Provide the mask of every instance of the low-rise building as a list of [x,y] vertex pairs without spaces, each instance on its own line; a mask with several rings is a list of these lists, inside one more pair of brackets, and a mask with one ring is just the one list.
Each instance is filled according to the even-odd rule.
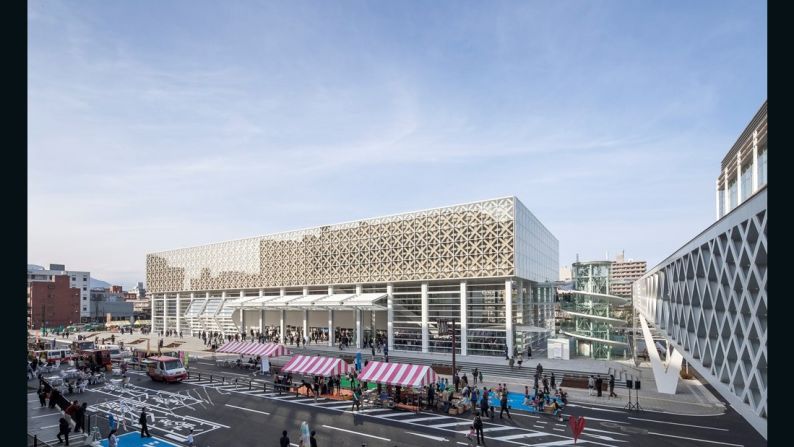
[[80,321],[80,289],[76,287],[71,287],[68,275],[48,275],[51,279],[36,279],[28,283],[28,313],[29,329],[39,329],[43,327],[49,327],[66,326]]

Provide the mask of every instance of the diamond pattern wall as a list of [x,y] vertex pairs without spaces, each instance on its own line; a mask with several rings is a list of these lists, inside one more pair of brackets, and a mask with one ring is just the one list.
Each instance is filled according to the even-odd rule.
[[722,384],[714,387],[730,395],[732,401],[744,407],[741,412],[753,423],[762,424],[765,435],[767,414],[767,220],[766,191],[765,189],[719,221],[675,254],[657,266],[634,284],[634,306],[682,349],[685,356],[712,384]]
[[147,255],[147,287],[153,293],[205,290],[216,290],[399,281],[515,276],[515,198],[504,198],[462,205],[390,216],[196,247],[156,253]]

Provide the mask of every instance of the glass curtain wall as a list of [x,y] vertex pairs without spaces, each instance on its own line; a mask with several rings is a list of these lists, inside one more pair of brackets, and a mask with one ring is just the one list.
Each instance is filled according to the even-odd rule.
[[[430,284],[428,290],[428,314],[429,336],[429,352],[452,353],[452,326],[451,322],[455,320],[456,353],[460,353],[460,284],[446,285],[436,285]],[[442,322],[446,323],[446,333],[440,333],[443,326]]]
[[768,153],[767,149],[767,145],[765,144],[762,149],[759,149],[758,158],[758,174],[757,172],[758,180],[758,187],[760,188],[767,184],[767,157]]
[[468,323],[467,331],[468,335],[468,355],[483,355],[494,356],[503,355],[506,347],[505,290],[504,282],[496,282],[489,284],[469,284],[467,288],[468,301],[467,305]]
[[752,191],[752,171],[751,166],[749,163],[742,166],[741,173],[741,195],[740,202],[744,201],[751,195]]
[[395,285],[393,289],[393,331],[394,341],[393,345],[395,350],[408,351],[421,351],[422,346],[421,325],[421,289],[420,285],[410,286],[399,286]]

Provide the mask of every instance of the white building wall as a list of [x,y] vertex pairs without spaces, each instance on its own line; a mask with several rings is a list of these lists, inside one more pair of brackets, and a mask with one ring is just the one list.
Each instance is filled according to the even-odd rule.
[[515,215],[515,260],[516,276],[536,282],[547,282],[556,281],[559,276],[559,242],[554,236],[518,199],[514,197]]
[[673,345],[696,370],[743,416],[766,438],[767,434],[767,398],[768,386],[767,317],[768,311],[767,288],[767,189],[763,188],[747,200],[659,264],[634,283],[634,306],[641,314],[671,341]]

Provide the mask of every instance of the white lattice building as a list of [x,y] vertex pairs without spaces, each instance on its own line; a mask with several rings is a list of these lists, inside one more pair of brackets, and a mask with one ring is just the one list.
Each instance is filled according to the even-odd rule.
[[[765,103],[723,162],[723,173],[717,186],[729,185],[728,190],[717,195],[720,219],[634,283],[634,306],[639,311],[645,331],[652,325],[672,342],[677,351],[741,414],[766,438],[767,434],[768,353],[767,348],[767,252],[766,117]],[[758,143],[764,144],[761,158],[763,165],[759,165]],[[666,381],[659,373],[657,384]]]
[[162,252],[147,254],[147,288],[152,302],[154,330],[233,333],[255,329],[284,338],[288,335],[321,334],[334,344],[336,336],[348,336],[356,346],[364,339],[385,337],[390,349],[427,352],[451,352],[451,335],[439,330],[441,321],[456,320],[457,351],[463,355],[503,355],[504,350],[523,349],[525,340],[539,341],[535,331],[546,324],[537,317],[539,304],[548,305],[558,266],[558,241],[515,196],[477,202]]

